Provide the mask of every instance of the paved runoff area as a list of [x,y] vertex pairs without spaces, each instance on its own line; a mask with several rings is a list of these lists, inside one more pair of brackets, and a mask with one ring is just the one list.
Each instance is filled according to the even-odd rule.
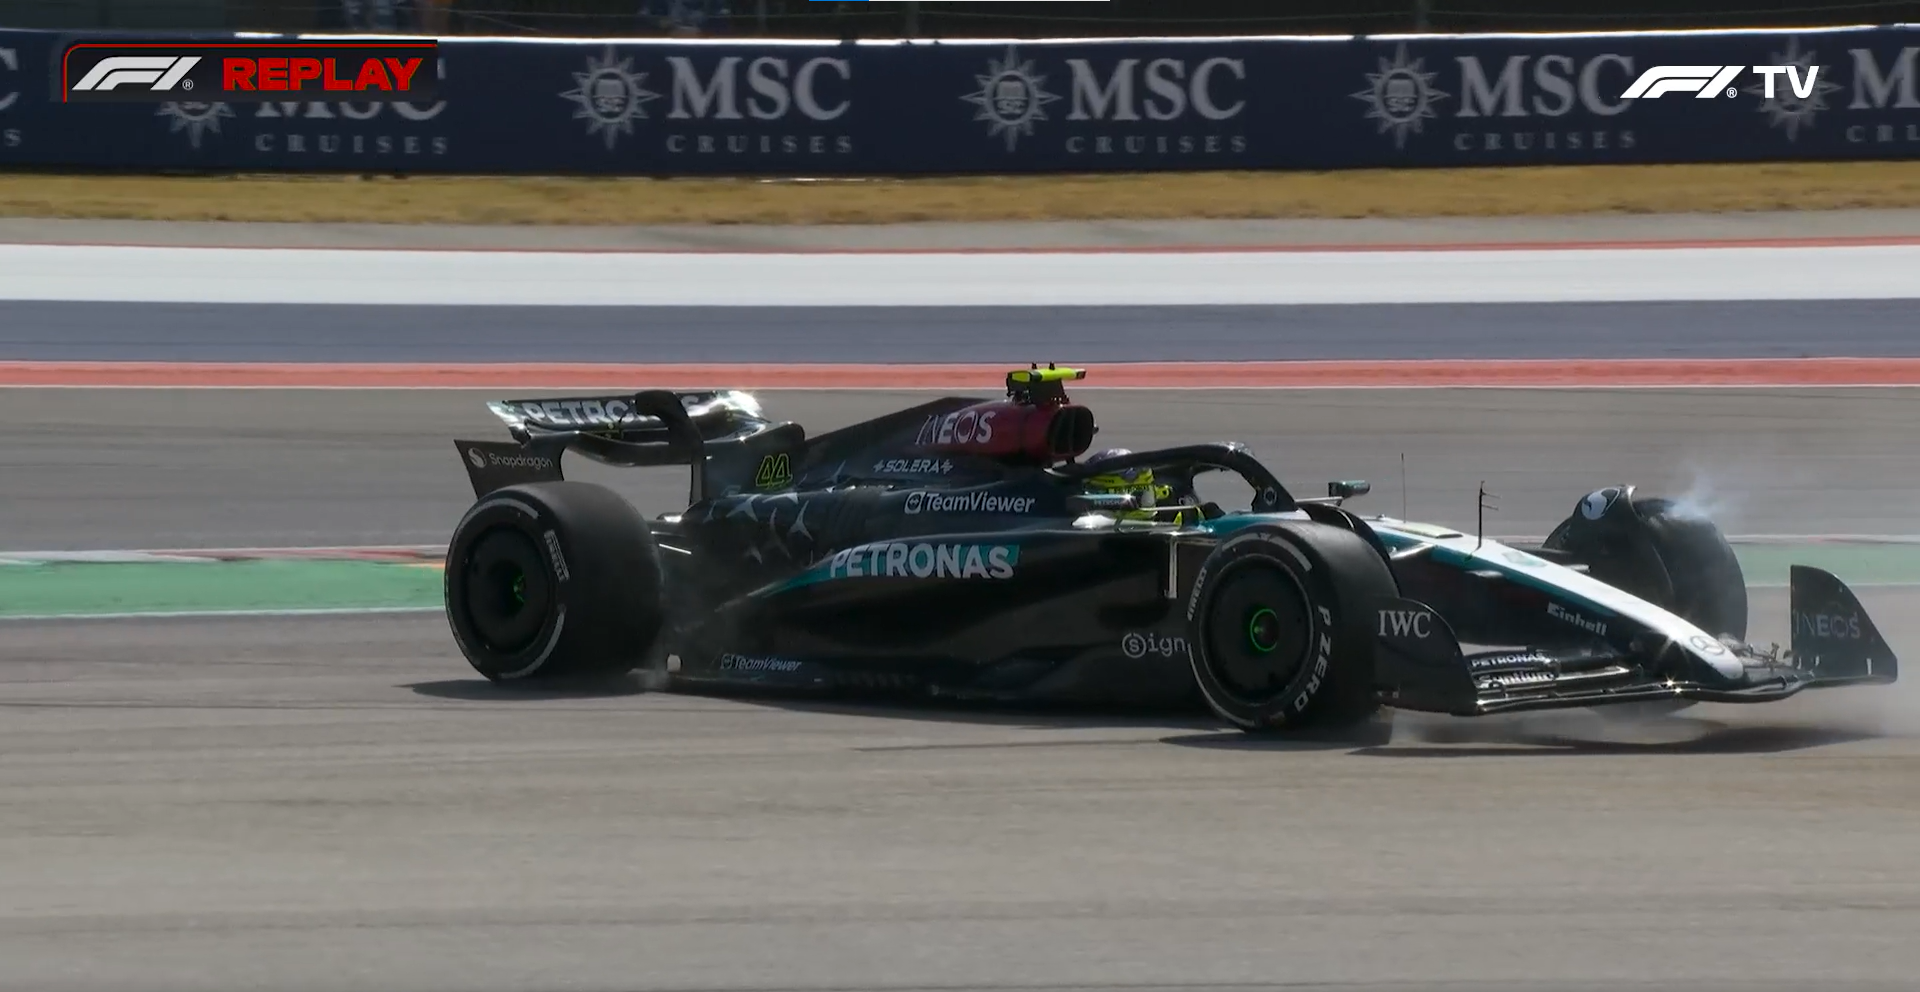
[[[9,716],[0,730],[0,952],[10,963],[0,988],[245,990],[271,984],[366,990],[1170,988],[1511,989],[1901,987],[1919,965],[1920,860],[1902,839],[1920,828],[1920,699],[1907,684],[1750,708],[1700,707],[1686,720],[1619,726],[1589,714],[1471,723],[1400,716],[1369,740],[1258,745],[1195,715],[873,709],[616,692],[535,694],[496,691],[464,666],[437,613],[397,615],[0,623]],[[1433,391],[1089,393],[1109,443],[1142,446],[1193,436],[1243,437],[1291,478],[1372,477],[1371,506],[1399,513],[1398,452],[1408,451],[1407,503],[1414,516],[1469,524],[1478,480],[1504,495],[1499,533],[1541,533],[1589,487],[1621,479],[1703,500],[1741,532],[1905,533],[1920,469],[1905,440],[1917,401],[1912,391]],[[441,542],[469,496],[451,437],[497,434],[476,393],[13,390],[0,393],[6,463],[33,469],[0,475],[0,531],[67,549]],[[1851,547],[1863,597],[1896,646],[1920,643],[1914,591],[1900,587],[1905,551]],[[887,392],[770,394],[773,413],[829,427],[909,399]],[[0,589],[34,568],[244,569],[251,596],[270,590],[258,563],[0,566]],[[650,511],[682,498],[680,473],[648,472],[625,488]],[[1755,590],[1757,635],[1785,636],[1783,591]],[[385,569],[431,590],[432,569],[365,561],[280,568]],[[1746,548],[1755,584],[1780,581],[1781,550]],[[337,572],[313,583],[331,597],[364,579]]]
[[[1920,968],[1920,679],[1884,690],[1833,690],[1763,707],[1701,706],[1664,720],[1622,721],[1584,712],[1471,721],[1393,715],[1351,740],[1255,742],[1196,714],[867,707],[658,694],[639,684],[552,692],[500,691],[470,672],[436,611],[433,554],[472,497],[452,440],[504,436],[481,400],[517,390],[0,388],[0,631],[0,989],[64,990],[821,990],[1337,989],[1342,991],[1905,989]],[[1490,534],[1540,535],[1594,487],[1624,481],[1699,504],[1743,540],[1758,641],[1786,636],[1785,563],[1820,563],[1852,581],[1894,647],[1920,662],[1920,560],[1914,554],[1920,390],[1909,388],[1571,389],[1084,390],[1108,446],[1144,447],[1197,438],[1239,438],[1305,491],[1329,479],[1371,479],[1360,508],[1471,527],[1479,483],[1502,496]],[[1607,310],[1545,303],[1503,327],[1490,310],[1192,310],[1165,326],[1223,359],[1302,357],[1261,330],[1301,326],[1366,360],[1427,357],[1452,342],[1494,358],[1531,340],[1644,359],[1820,354],[1913,358],[1896,301],[1732,301]],[[455,315],[409,339],[373,311],[286,308],[250,339],[236,310],[131,306],[146,326],[110,310],[35,310],[12,296],[6,314],[40,313],[39,338],[0,324],[0,360],[342,361],[443,358],[461,338]],[[868,362],[1003,360],[1056,319],[1102,362],[1153,353],[1144,319],[1104,337],[1089,313],[985,310],[898,316],[899,336],[798,325]],[[926,397],[882,382],[763,394],[769,412],[823,430]],[[614,483],[651,514],[684,501],[684,471],[586,467],[574,476]],[[783,361],[777,326],[719,312],[712,333]],[[1801,218],[1799,236],[1912,235],[1899,220]],[[1688,227],[1693,237],[1782,237],[1795,220],[1727,218]],[[502,362],[519,354],[508,314],[474,317],[473,338]],[[1321,227],[1302,240],[1463,241],[1466,235]],[[1559,239],[1631,240],[1657,235],[1648,221],[1622,218]],[[612,323],[646,339],[655,318],[700,319],[629,307]],[[179,243],[145,228],[69,242]],[[616,335],[560,322],[552,340],[621,342]],[[22,620],[69,612],[182,615]],[[204,229],[201,243],[245,243],[232,229]],[[0,221],[0,242],[31,240]]]

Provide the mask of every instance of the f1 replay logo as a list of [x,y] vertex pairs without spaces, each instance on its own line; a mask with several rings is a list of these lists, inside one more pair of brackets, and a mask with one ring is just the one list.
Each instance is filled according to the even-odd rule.
[[436,41],[363,42],[346,43],[288,42],[85,42],[68,45],[60,60],[60,101],[259,102],[311,99],[375,102],[435,100],[439,61]]
[[[1653,99],[1668,93],[1693,93],[1697,99],[1710,99],[1723,95],[1733,97],[1739,92],[1731,85],[1741,73],[1749,68],[1764,79],[1764,98],[1776,99],[1776,79],[1784,74],[1795,97],[1804,100],[1812,96],[1821,67],[1789,65],[1707,66],[1655,66],[1640,75],[1623,94],[1624,99]],[[1806,74],[1804,82],[1800,75],[1803,70]]]
[[165,92],[174,90],[190,70],[202,60],[200,56],[113,56],[101,60],[71,87],[74,92],[106,92],[128,84],[146,84],[152,91]]

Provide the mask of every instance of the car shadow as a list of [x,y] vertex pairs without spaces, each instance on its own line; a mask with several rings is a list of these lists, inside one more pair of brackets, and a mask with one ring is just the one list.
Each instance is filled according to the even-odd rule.
[[[740,686],[714,687],[680,686],[665,695],[718,700],[741,705],[803,713],[888,720],[905,720],[1028,729],[1164,729],[1216,730],[1224,726],[1219,720],[1185,707],[1089,707],[1032,703],[983,703],[884,696],[797,696],[788,691]],[[441,699],[488,703],[614,698],[662,691],[664,681],[655,673],[635,671],[619,677],[547,681],[534,685],[495,683],[482,678],[439,680],[401,685],[416,694]]]
[[985,703],[897,698],[814,697],[744,694],[736,691],[693,693],[682,690],[677,694],[698,694],[747,704],[796,712],[840,716],[1044,730],[1126,729],[1130,728],[1216,730],[1223,726],[1219,719],[1184,708],[1157,707],[1143,708],[1070,706],[1035,703]]
[[1872,739],[1879,735],[1856,731],[1806,726],[1743,726],[1712,729],[1691,738],[1656,741],[1613,740],[1555,735],[1517,735],[1504,741],[1467,744],[1439,744],[1387,745],[1356,749],[1356,755],[1398,758],[1476,758],[1523,755],[1631,755],[1756,754],[1779,753]]
[[1162,738],[1162,743],[1176,746],[1214,750],[1287,752],[1344,750],[1355,751],[1387,745],[1392,738],[1393,728],[1386,720],[1376,720],[1362,725],[1334,730],[1279,734],[1248,733],[1235,729],[1219,729],[1215,732],[1173,736]]
[[442,680],[406,684],[401,687],[423,696],[441,699],[476,702],[569,700],[633,696],[653,691],[649,679],[641,673],[629,673],[622,676],[543,681],[536,685],[497,683],[481,678]]
[[[1699,718],[1678,716],[1628,723],[1567,727],[1565,723],[1509,722],[1489,718],[1432,720],[1392,713],[1358,726],[1329,731],[1280,734],[1247,734],[1210,715],[1176,707],[1090,709],[1083,706],[967,702],[897,698],[805,697],[731,687],[723,691],[674,690],[674,696],[694,696],[783,711],[882,720],[906,720],[1036,730],[1181,730],[1168,736],[1077,743],[1155,743],[1208,750],[1285,752],[1344,751],[1359,756],[1390,758],[1476,758],[1551,755],[1651,755],[1779,753],[1879,738],[1872,732],[1811,725],[1731,725]],[[659,691],[659,676],[636,671],[621,676],[543,682],[536,686],[499,684],[478,678],[420,682],[401,686],[417,694],[440,699],[487,703],[618,698]]]

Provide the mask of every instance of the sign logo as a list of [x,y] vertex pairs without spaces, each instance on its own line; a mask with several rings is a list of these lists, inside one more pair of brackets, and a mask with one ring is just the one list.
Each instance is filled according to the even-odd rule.
[[[1721,96],[1736,97],[1740,91],[1731,84],[1749,67],[1738,65],[1708,66],[1655,66],[1640,75],[1623,94],[1622,99],[1654,99],[1668,93],[1693,93],[1696,99],[1713,99]],[[1785,65],[1756,65],[1749,68],[1763,77],[1762,92],[1766,98],[1774,99],[1778,77],[1785,76],[1796,99],[1809,99],[1813,94],[1820,66]]]
[[1046,75],[1039,74],[1033,61],[1020,59],[1014,46],[1009,46],[1004,60],[989,58],[987,73],[974,76],[978,89],[961,95],[961,99],[976,106],[975,121],[987,123],[989,137],[1004,137],[1007,152],[1015,152],[1019,138],[1033,136],[1036,122],[1050,119],[1044,107],[1062,98],[1045,90]]
[[1557,603],[1549,602],[1546,608],[1548,615],[1597,635],[1605,635],[1607,631],[1607,624],[1587,617],[1578,612],[1566,609]]
[[1783,129],[1789,142],[1796,141],[1799,130],[1812,127],[1818,114],[1828,109],[1827,96],[1842,89],[1841,85],[1828,79],[1816,79],[1816,70],[1813,61],[1817,53],[1800,51],[1798,38],[1790,39],[1786,51],[1770,55],[1776,65],[1767,68],[1797,68],[1806,72],[1808,85],[1805,89],[1789,86],[1776,90],[1772,74],[1743,91],[1749,95],[1763,97],[1759,110],[1767,117],[1770,126]]
[[1862,639],[1863,635],[1859,614],[1811,613],[1795,611],[1792,618],[1795,635],[1825,640],[1843,639],[1852,640]]
[[923,459],[883,459],[875,462],[872,471],[877,474],[888,475],[945,475],[950,473],[954,463],[950,460],[921,458]]
[[1703,634],[1696,634],[1689,637],[1689,644],[1696,650],[1708,655],[1721,655],[1726,653],[1727,649],[1720,641]]
[[764,457],[756,471],[755,484],[760,490],[783,488],[793,483],[789,454],[783,452]]
[[915,445],[979,444],[984,445],[992,441],[994,434],[994,419],[999,411],[991,409],[984,411],[971,408],[944,415],[936,414],[928,417],[916,435]]
[[1123,654],[1128,658],[1138,660],[1150,655],[1165,658],[1183,658],[1189,655],[1187,643],[1183,637],[1162,635],[1151,632],[1136,632],[1124,634],[1121,644]]
[[1021,552],[1018,545],[949,544],[882,542],[839,551],[829,561],[827,579],[871,577],[947,578],[960,579],[982,578],[1005,579],[1013,575]]
[[191,147],[198,150],[206,133],[221,134],[220,123],[221,118],[233,118],[235,114],[226,102],[169,102],[161,105],[156,115],[170,118],[169,133],[186,132]]
[[801,668],[802,663],[796,660],[766,657],[753,657],[730,653],[721,654],[719,668],[726,671],[794,672]]
[[555,530],[546,530],[543,536],[558,582],[565,583],[570,582],[570,571],[565,560]]
[[1601,520],[1621,494],[1618,488],[1609,487],[1591,493],[1582,499],[1580,506],[1581,515],[1588,520]]
[[601,135],[608,150],[613,149],[621,134],[633,135],[635,121],[649,119],[646,104],[662,98],[662,94],[646,89],[647,72],[634,70],[632,57],[617,60],[615,51],[609,46],[598,59],[589,55],[585,72],[572,73],[576,88],[560,93],[559,97],[577,104],[572,118],[586,121],[588,136]]
[[[17,50],[10,48],[0,48],[0,67],[4,67],[9,72],[18,72],[18,63]],[[0,96],[0,112],[4,112],[17,102],[19,95],[18,91],[10,91]]]
[[419,71],[439,61],[435,41],[332,43],[208,42],[128,43],[81,42],[69,45],[61,55],[62,101],[172,101],[187,92],[208,101],[265,101],[293,97],[349,94],[354,101],[391,102],[433,98],[438,73]]
[[1437,118],[1434,104],[1451,96],[1433,84],[1439,73],[1424,71],[1424,59],[1408,60],[1407,46],[1403,43],[1398,46],[1393,60],[1378,59],[1378,72],[1365,74],[1369,86],[1350,96],[1370,105],[1364,118],[1379,121],[1378,134],[1392,133],[1396,148],[1404,148],[1409,133],[1421,133],[1424,120]]
[[1030,513],[1037,501],[1036,497],[995,495],[984,491],[955,494],[927,491],[915,491],[908,494],[904,508],[906,514],[935,513],[1022,514]]
[[1379,611],[1379,636],[1414,637],[1423,640],[1431,638],[1433,614],[1423,611],[1383,609]]

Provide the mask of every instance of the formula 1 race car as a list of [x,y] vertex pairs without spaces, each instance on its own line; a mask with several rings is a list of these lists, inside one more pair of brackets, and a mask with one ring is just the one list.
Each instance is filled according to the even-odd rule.
[[[943,398],[818,436],[765,417],[752,396],[730,390],[490,402],[513,442],[458,441],[477,500],[456,526],[445,561],[446,610],[457,644],[476,670],[499,683],[655,669],[674,687],[886,692],[955,699],[1148,703],[1193,700],[1247,731],[1358,722],[1382,706],[1459,715],[1627,703],[1780,700],[1805,688],[1894,682],[1898,661],[1849,588],[1824,570],[1792,567],[1790,650],[1747,645],[1747,592],[1738,561],[1716,526],[1621,485],[1591,491],[1540,546],[1510,546],[1458,529],[1353,513],[1343,504],[1369,490],[1366,482],[1330,482],[1325,497],[1296,496],[1240,443],[1206,443],[1089,456],[1096,419],[1064,391],[1084,371],[1033,367],[1008,374],[1005,398]],[[615,466],[691,466],[687,508],[649,520],[609,488],[562,479],[561,458],[569,450]],[[1252,488],[1251,506],[1227,510],[1198,496],[1197,476],[1235,474]]]

